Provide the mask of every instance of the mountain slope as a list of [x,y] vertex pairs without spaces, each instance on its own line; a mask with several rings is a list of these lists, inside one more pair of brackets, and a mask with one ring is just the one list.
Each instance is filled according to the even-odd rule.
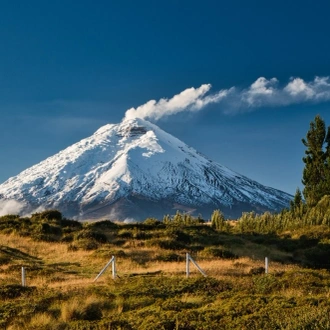
[[125,120],[117,125],[104,125],[91,136],[73,145],[53,156],[11,178],[0,186],[0,198],[7,200],[14,200],[25,203],[25,209],[30,211],[40,206],[47,208],[52,207],[61,210],[65,215],[80,218],[113,218],[124,219],[128,217],[142,219],[148,216],[161,216],[166,213],[172,213],[179,209],[201,213],[206,216],[216,208],[220,208],[229,216],[238,216],[243,211],[255,210],[259,211],[280,209],[287,206],[292,196],[272,188],[266,187],[208,159],[176,138],[165,132],[155,125],[141,119]]

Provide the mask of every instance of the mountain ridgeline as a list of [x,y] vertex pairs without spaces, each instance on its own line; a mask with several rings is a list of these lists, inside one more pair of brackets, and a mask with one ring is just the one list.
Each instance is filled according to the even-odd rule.
[[101,219],[122,220],[129,219],[140,220],[150,217],[162,218],[164,214],[173,214],[178,210],[208,216],[216,209],[220,209],[228,217],[237,217],[246,211],[278,211],[288,206],[293,197],[286,193],[260,184],[221,165],[210,160],[195,150],[150,122],[138,118],[129,120],[125,119],[120,124],[109,124],[102,127],[92,135],[24,171],[0,185],[0,197],[2,202],[15,200],[23,205],[22,212],[30,212],[40,207],[58,209],[66,216],[78,219]]

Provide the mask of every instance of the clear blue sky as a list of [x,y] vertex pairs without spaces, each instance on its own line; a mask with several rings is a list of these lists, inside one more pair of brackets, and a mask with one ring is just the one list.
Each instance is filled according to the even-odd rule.
[[[240,90],[247,89],[258,77],[278,78],[280,90],[295,76],[311,83],[316,76],[330,77],[330,62],[329,23],[330,1],[315,1],[242,1],[178,1],[103,1],[99,0],[89,1],[21,1],[13,0],[0,3],[0,100],[1,118],[0,122],[1,160],[0,183],[92,133],[103,124],[120,122],[128,108],[136,107],[151,99],[168,98],[188,88],[210,83],[214,92],[234,86]],[[228,114],[225,108],[230,106],[224,103],[213,104],[195,113],[185,112],[158,120],[156,124],[214,160],[261,183],[293,194],[301,183],[303,148],[301,138],[305,136],[311,120],[319,113],[330,126],[330,103],[327,97],[320,102],[306,101],[273,105],[266,102],[258,107],[240,107],[240,111]]]

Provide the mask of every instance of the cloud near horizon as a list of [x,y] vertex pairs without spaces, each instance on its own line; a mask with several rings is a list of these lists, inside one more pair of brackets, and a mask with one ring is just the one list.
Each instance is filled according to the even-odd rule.
[[0,200],[0,216],[2,216],[10,214],[18,214],[23,210],[24,206],[24,204],[20,202],[13,200]]
[[312,81],[307,82],[300,78],[291,78],[289,82],[284,86],[279,86],[279,81],[275,78],[267,79],[261,76],[247,88],[240,89],[236,87],[227,88],[214,93],[210,93],[211,84],[204,84],[197,88],[192,87],[185,90],[169,99],[163,98],[158,101],[152,100],[136,108],[131,108],[126,111],[125,118],[138,118],[158,120],[164,117],[184,111],[198,111],[210,104],[219,104],[223,113],[228,114],[232,114],[246,112],[265,106],[277,107],[308,102],[314,102],[316,103],[330,101],[330,82],[329,77],[320,77],[316,76]]

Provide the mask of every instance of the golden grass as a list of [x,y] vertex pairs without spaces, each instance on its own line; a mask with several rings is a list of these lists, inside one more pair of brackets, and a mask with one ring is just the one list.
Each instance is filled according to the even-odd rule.
[[[106,264],[113,254],[120,250],[124,251],[125,257],[116,257],[117,276],[124,277],[134,274],[142,275],[159,272],[165,275],[179,275],[185,276],[185,252],[175,252],[182,255],[183,262],[172,262],[156,261],[155,257],[160,254],[169,252],[156,247],[145,247],[140,241],[128,240],[126,244],[120,248],[110,245],[103,245],[101,250],[89,251],[82,250],[72,251],[68,249],[68,243],[44,242],[34,241],[30,238],[13,235],[5,235],[0,233],[0,240],[1,244],[20,251],[34,258],[40,266],[49,269],[45,275],[32,275],[27,266],[27,285],[39,287],[47,286],[53,288],[60,288],[65,291],[75,287],[80,287],[91,285],[96,276]],[[264,261],[261,259],[265,252],[261,251],[259,256],[260,260],[244,257],[232,260],[213,258],[203,258],[197,255],[195,260],[208,276],[219,278],[248,274],[251,269],[264,266]],[[1,265],[0,282],[13,283],[20,283],[21,279],[19,266],[15,271],[9,271],[7,265]],[[269,273],[273,273],[298,268],[293,265],[285,265],[274,262],[270,259],[269,266]],[[104,284],[112,280],[111,269],[111,264],[104,274],[100,277],[96,283]],[[191,276],[196,276],[201,274],[191,262],[190,269]],[[15,260],[17,266],[25,263],[21,260]]]
[[32,329],[35,328],[43,328],[48,325],[52,325],[50,324],[54,323],[54,318],[50,315],[47,313],[41,313],[34,315],[31,319],[29,325]]

